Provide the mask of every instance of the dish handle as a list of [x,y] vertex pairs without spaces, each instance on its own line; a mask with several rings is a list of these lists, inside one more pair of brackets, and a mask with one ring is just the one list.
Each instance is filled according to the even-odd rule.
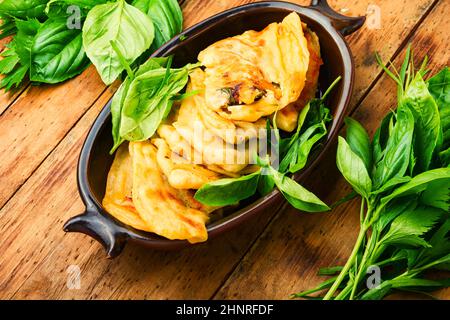
[[93,207],[88,207],[84,213],[73,217],[66,222],[63,228],[65,232],[79,232],[90,236],[94,238],[102,244],[106,250],[108,258],[113,258],[117,256],[122,252],[129,237],[125,229],[119,227]]
[[344,36],[349,35],[361,28],[366,20],[366,16],[354,17],[349,17],[341,14],[335,11],[331,8],[326,0],[311,0],[311,7],[326,16],[331,22],[334,27]]

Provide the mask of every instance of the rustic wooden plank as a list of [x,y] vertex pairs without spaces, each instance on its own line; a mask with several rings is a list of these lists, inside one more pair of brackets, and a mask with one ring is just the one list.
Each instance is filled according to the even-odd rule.
[[55,85],[31,86],[0,116],[0,166],[0,175],[3,186],[0,192],[0,208],[30,175],[42,161],[93,103],[105,89],[94,67],[90,66],[86,71],[79,76],[63,84]]
[[[75,183],[75,176],[77,156],[87,130],[104,103],[109,98],[105,95],[105,99],[100,99],[96,105],[87,113],[52,154],[46,160],[35,174],[2,210],[0,216],[2,233],[8,234],[8,238],[3,238],[0,246],[3,253],[0,263],[0,271],[2,275],[0,289],[0,295],[6,298],[6,293],[13,295],[17,282],[25,280],[30,273],[30,268],[34,268],[44,258],[48,251],[57,250],[59,243],[53,235],[57,234],[62,235],[61,227],[64,221],[71,213],[71,208],[77,212],[82,211],[82,205],[78,197]],[[72,188],[65,187],[68,181],[72,183]],[[60,159],[54,155],[59,151]],[[68,198],[74,200],[67,202]],[[15,276],[21,273],[21,277]],[[78,246],[74,245],[75,251]],[[10,288],[5,291],[6,286]]]
[[[319,267],[343,264],[348,256],[356,238],[359,215],[359,201],[355,200],[337,208],[329,214],[307,215],[291,209],[278,215],[216,296],[217,299],[238,298],[254,299],[267,298],[275,298],[284,299],[294,292],[311,288],[324,279],[315,275]],[[448,57],[445,53],[450,49],[447,29],[450,25],[448,18],[450,14],[450,3],[443,1],[437,5],[419,28],[411,41],[418,61],[427,53],[431,58],[430,69],[434,73],[449,63]],[[373,134],[376,127],[388,110],[395,105],[396,89],[393,81],[384,75],[353,115]],[[340,177],[334,164],[335,153],[329,153],[324,161],[310,178],[312,188],[321,194],[328,203],[332,203],[348,193],[350,189],[344,180]],[[449,299],[450,289],[438,291],[437,296]],[[397,66],[403,61],[403,53],[394,61]]]
[[28,86],[23,86],[25,87],[18,88],[9,92],[4,92],[3,89],[0,93],[0,115],[8,109],[20,95],[24,93]]
[[[0,262],[0,297],[29,298],[170,298],[206,298],[212,295],[260,233],[270,217],[263,216],[220,238],[203,245],[180,252],[163,253],[151,251],[133,246],[128,247],[122,256],[112,261],[106,260],[100,246],[85,236],[72,234],[65,235],[61,230],[63,221],[68,217],[81,211],[82,207],[76,191],[75,174],[76,160],[83,137],[96,112],[89,111],[31,177],[0,212],[2,262]],[[188,1],[185,8],[187,25],[223,9],[214,1],[198,1],[202,4],[195,7],[195,1]],[[396,8],[396,15],[405,10],[407,18],[400,27],[411,30],[432,2],[423,0],[408,4],[408,9]],[[392,55],[401,41],[402,28],[393,36],[394,31],[385,37],[380,36],[381,31],[368,31],[360,34],[362,39],[350,40],[363,43],[376,40],[379,45],[391,39],[393,43],[388,55]],[[66,270],[69,265],[78,265],[82,273],[82,285],[80,290],[68,290],[66,286],[67,275]],[[385,2],[380,4],[382,10],[395,9]],[[364,11],[369,1],[355,4]],[[102,96],[94,110],[107,99]],[[365,47],[353,47],[354,52],[359,52]],[[229,6],[237,5],[232,1],[222,2]],[[371,72],[367,77],[376,79]]]

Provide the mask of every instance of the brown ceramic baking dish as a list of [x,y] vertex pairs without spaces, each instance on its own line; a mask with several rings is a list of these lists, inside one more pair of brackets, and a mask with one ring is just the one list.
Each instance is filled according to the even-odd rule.
[[[170,41],[153,54],[153,56],[174,56],[174,65],[183,65],[190,62],[195,62],[199,52],[211,44],[221,39],[243,33],[247,30],[260,30],[272,22],[279,22],[292,11],[298,12],[301,18],[319,37],[324,62],[320,74],[320,87],[325,88],[339,75],[343,78],[328,99],[328,105],[332,111],[334,119],[329,129],[329,135],[322,145],[312,156],[306,169],[294,176],[297,181],[303,180],[318,162],[336,137],[351,96],[354,72],[354,67],[351,53],[343,37],[359,29],[364,24],[364,17],[350,18],[334,12],[325,1],[318,0],[307,7],[285,2],[258,2],[234,8],[216,15],[188,29]],[[84,143],[79,160],[77,177],[80,194],[86,206],[85,212],[68,220],[63,229],[67,232],[80,232],[91,236],[103,244],[109,257],[116,257],[121,251],[129,240],[153,249],[176,249],[186,246],[191,246],[187,241],[169,240],[150,233],[137,230],[123,224],[115,219],[104,210],[101,204],[104,195],[108,171],[114,158],[108,154],[112,145],[111,128],[110,101],[96,119]],[[252,217],[258,216],[265,210],[275,211],[284,203],[279,192],[275,190],[267,196],[249,201],[217,220],[210,222],[207,226],[209,237],[212,238],[231,229]]]

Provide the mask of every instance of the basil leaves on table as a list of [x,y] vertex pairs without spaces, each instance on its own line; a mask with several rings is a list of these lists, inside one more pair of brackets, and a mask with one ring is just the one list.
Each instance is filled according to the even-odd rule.
[[4,57],[0,62],[0,73],[5,75],[0,84],[0,87],[9,90],[14,87],[20,86],[23,82],[26,75],[29,71],[31,63],[31,48],[36,34],[41,26],[41,23],[35,19],[29,19],[31,20],[24,21],[20,20],[16,21],[17,33],[12,42],[7,45],[7,49],[0,54]]
[[154,36],[154,28],[152,20],[146,15],[138,9],[128,4],[123,0],[118,0],[117,2],[102,4],[94,7],[88,14],[83,27],[83,44],[87,55],[95,66],[105,84],[110,84],[117,79],[124,69],[116,52],[111,45],[111,41],[115,41],[126,61],[130,64],[151,46]]
[[[383,69],[397,84],[398,107],[383,119],[371,142],[366,131],[356,120],[347,119],[347,138],[338,137],[337,166],[346,180],[361,197],[360,222],[360,231],[351,254],[344,266],[316,288],[292,295],[295,297],[309,297],[313,293],[327,289],[326,294],[320,299],[381,299],[394,289],[403,290],[414,288],[419,291],[449,287],[449,280],[430,280],[425,278],[425,271],[436,268],[450,270],[450,170],[447,152],[450,144],[449,125],[450,103],[450,75],[447,67],[429,80],[424,80],[426,60],[418,70],[414,68],[411,50],[408,46],[401,69],[392,71],[382,64]],[[385,276],[378,290],[368,288],[365,284],[368,267],[377,265]]]
[[42,25],[39,21],[35,19],[30,19],[32,20],[24,21],[18,20],[16,23],[18,31],[16,36],[14,40],[14,45],[16,53],[19,57],[20,61],[23,65],[31,65],[31,52],[35,37]]
[[424,171],[428,169],[433,155],[433,152],[438,144],[441,132],[440,123],[440,117],[438,107],[434,99],[428,90],[427,86],[419,71],[412,81],[408,85],[403,97],[399,103],[407,105],[414,114],[415,126],[415,131],[414,152],[416,159],[417,170]]
[[[2,0],[0,4],[0,39],[14,34],[13,40],[7,45],[9,49],[0,54],[4,59],[0,64],[0,74],[4,75],[0,85],[6,91],[19,87],[24,84],[27,74],[33,83],[58,83],[73,77],[83,71],[90,62],[94,64],[105,84],[111,84],[124,72],[124,63],[120,60],[116,49],[118,48],[127,65],[140,64],[165,42],[182,30],[182,13],[178,2],[174,0],[155,1],[151,0],[117,1],[100,0]],[[111,42],[115,44],[115,49]]]
[[0,3],[0,12],[1,16],[10,16],[16,18],[22,19],[43,18],[45,15],[45,10],[48,0],[2,0]]
[[31,61],[30,80],[45,83],[57,83],[69,79],[82,72],[90,63],[83,49],[81,30],[67,28],[66,22],[66,18],[48,19],[39,29],[34,38],[33,44],[31,48]]
[[81,8],[90,9],[91,9],[97,5],[102,4],[104,4],[108,2],[112,2],[109,0],[52,0],[48,1],[46,10],[48,11],[51,6],[57,4],[64,4],[68,5],[77,6]]
[[430,93],[433,97],[437,104],[439,109],[440,120],[441,128],[441,134],[442,140],[441,147],[439,151],[439,157],[443,166],[450,166],[450,108],[447,106],[450,105],[450,71],[448,67],[446,67],[437,74],[429,79],[427,82]]
[[183,23],[183,18],[181,10],[177,0],[133,0],[132,5],[139,9],[150,17],[155,25],[155,37],[150,50],[154,51],[182,31]]

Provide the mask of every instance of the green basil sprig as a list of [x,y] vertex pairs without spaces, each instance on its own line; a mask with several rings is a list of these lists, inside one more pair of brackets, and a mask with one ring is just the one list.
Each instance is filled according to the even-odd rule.
[[[114,152],[123,141],[141,141],[149,139],[156,131],[162,120],[167,117],[175,100],[180,100],[179,94],[185,87],[188,81],[188,77],[189,73],[192,69],[197,68],[200,64],[189,64],[182,68],[171,68],[171,58],[152,58],[138,68],[136,72],[132,72],[129,66],[124,66],[124,69],[128,69],[129,73],[127,78],[121,86],[113,99],[111,108],[113,129],[114,146],[110,152]],[[126,64],[126,60],[121,58],[122,62]],[[121,56],[120,50],[117,55]]]
[[34,37],[31,49],[31,57],[30,80],[45,83],[58,83],[71,78],[85,70],[90,63],[83,49],[81,30],[67,28],[67,18],[51,18],[42,24]]
[[126,3],[125,0],[117,0],[119,1],[99,5],[94,7],[88,14],[83,27],[83,46],[89,58],[97,69],[103,81],[108,85],[117,79],[124,69],[116,52],[111,45],[111,41],[114,41],[119,48],[126,61],[130,64],[149,48],[154,38],[154,26],[150,17],[146,15],[138,9]]
[[182,31],[183,23],[183,19],[182,12],[177,0],[133,0],[132,5],[139,9],[151,18],[155,26],[155,37],[150,50],[154,51]]
[[44,13],[48,0],[2,0],[0,3],[0,13],[1,17],[8,16],[21,19],[30,19],[37,18],[41,19],[46,15]]
[[[426,59],[415,73],[411,51],[408,47],[401,69],[392,71],[380,62],[384,70],[398,84],[397,97],[398,103],[397,110],[390,113],[383,119],[371,142],[366,131],[356,120],[347,119],[347,138],[340,137],[337,154],[337,167],[353,188],[355,193],[361,195],[360,230],[355,245],[345,265],[334,269],[333,276],[315,288],[292,296],[309,298],[315,292],[327,290],[325,295],[318,299],[381,299],[394,290],[411,290],[422,292],[450,286],[449,280],[425,279],[425,272],[431,269],[450,270],[450,170],[448,152],[450,141],[449,129],[450,99],[450,76],[448,67],[429,79],[423,80],[426,73]],[[366,284],[367,273],[374,267],[379,267],[382,275],[382,282],[378,287],[368,288]]]

